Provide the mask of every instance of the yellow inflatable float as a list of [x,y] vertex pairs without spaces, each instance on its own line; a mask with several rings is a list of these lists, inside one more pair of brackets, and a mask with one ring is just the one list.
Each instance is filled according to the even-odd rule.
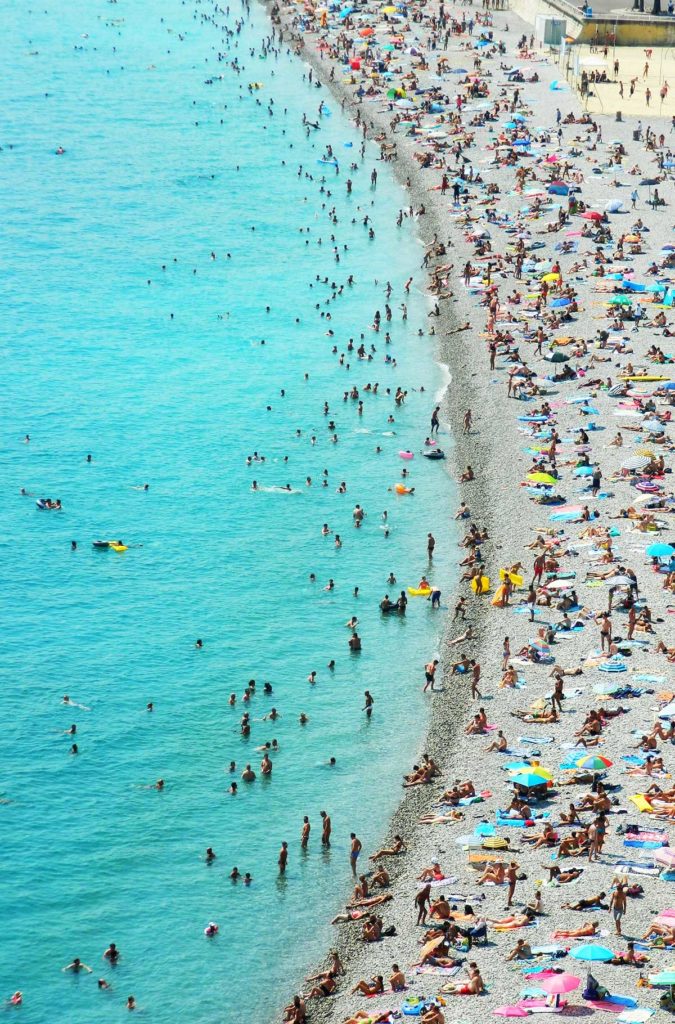
[[394,487],[395,492],[402,495],[405,494],[414,494],[414,488],[409,488],[404,486],[403,484],[397,483]]
[[[482,576],[480,579],[480,593],[487,593],[489,590],[490,582],[488,577]],[[478,581],[475,577],[471,582],[471,587],[474,593],[477,593],[479,588],[478,585]]]
[[418,588],[408,587],[407,590],[410,595],[414,597],[419,596],[423,596],[428,597],[431,593],[431,588]]

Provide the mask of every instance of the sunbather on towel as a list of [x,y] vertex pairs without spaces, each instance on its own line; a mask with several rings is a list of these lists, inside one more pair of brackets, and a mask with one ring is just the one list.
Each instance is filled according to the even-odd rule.
[[588,898],[583,898],[573,903],[565,903],[561,905],[561,909],[569,909],[577,911],[582,911],[590,909],[597,909],[608,910],[609,906],[604,902],[607,897],[606,892],[602,891],[596,896]]
[[578,928],[572,929],[558,929],[552,933],[552,938],[557,939],[591,937],[598,934],[599,923],[596,921],[591,922],[586,922]]

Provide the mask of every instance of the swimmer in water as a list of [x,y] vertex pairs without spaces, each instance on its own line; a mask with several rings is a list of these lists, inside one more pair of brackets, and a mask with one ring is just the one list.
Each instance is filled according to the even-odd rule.
[[132,1011],[136,1010],[137,1006],[135,998],[132,994],[127,999],[126,1006],[127,1010]]
[[71,963],[62,968],[62,972],[69,972],[77,974],[83,971],[86,973],[93,973],[92,968],[82,962],[77,956]]
[[72,701],[68,695],[64,695],[62,699],[62,704],[68,706],[78,708],[85,711],[90,711],[90,708],[81,704]]
[[102,958],[109,961],[110,964],[114,966],[118,963],[120,956],[119,950],[117,948],[115,943],[111,942],[108,948],[104,952]]

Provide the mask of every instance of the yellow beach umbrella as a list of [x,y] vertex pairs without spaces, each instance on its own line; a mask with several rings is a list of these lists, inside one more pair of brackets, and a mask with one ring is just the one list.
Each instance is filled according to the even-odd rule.
[[388,14],[392,14],[396,13],[397,8],[394,6],[386,5],[388,6],[385,6],[381,9],[383,13]]
[[517,774],[521,771],[527,771],[528,773],[537,775],[546,781],[551,781],[553,778],[552,774],[547,770],[540,766],[527,766],[527,768],[519,768],[511,770],[511,774]]
[[561,278],[559,273],[550,272],[546,274],[540,279],[544,282],[548,282],[557,281]]
[[550,474],[542,472],[535,472],[527,474],[527,479],[535,483],[552,484],[556,484],[558,481]]

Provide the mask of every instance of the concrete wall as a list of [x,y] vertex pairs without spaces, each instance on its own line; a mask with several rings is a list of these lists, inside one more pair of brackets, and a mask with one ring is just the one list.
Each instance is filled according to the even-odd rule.
[[617,46],[656,47],[675,46],[675,18],[666,17],[620,17],[615,19],[601,16],[586,18],[582,17],[577,6],[568,3],[564,0],[510,0],[510,9],[534,27],[538,15],[562,17],[567,21],[567,34],[574,37],[576,42],[586,44],[595,42],[612,44],[615,31]]

